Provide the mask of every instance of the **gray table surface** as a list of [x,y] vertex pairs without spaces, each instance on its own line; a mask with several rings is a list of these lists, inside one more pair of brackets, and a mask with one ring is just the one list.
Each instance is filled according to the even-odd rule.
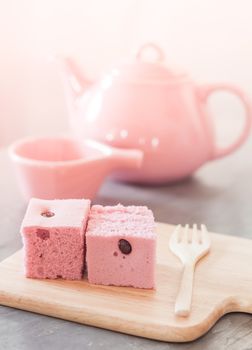
[[[211,231],[221,232],[230,235],[252,237],[252,140],[235,154],[222,160],[210,163],[201,168],[193,177],[175,185],[154,187],[142,186],[134,186],[107,181],[102,188],[96,201],[103,204],[115,204],[119,202],[123,204],[146,204],[153,210],[157,220],[169,223],[205,223]],[[230,314],[225,316],[205,335],[194,342],[182,344],[164,343],[126,335],[31,313],[6,307],[0,307],[0,349],[34,350],[41,349],[123,349],[159,349],[221,349],[238,350],[252,349],[252,316],[247,314]],[[0,249],[0,260],[15,252],[21,245],[19,234],[19,228],[26,206],[19,194],[8,159],[6,152],[2,151],[0,155]]]

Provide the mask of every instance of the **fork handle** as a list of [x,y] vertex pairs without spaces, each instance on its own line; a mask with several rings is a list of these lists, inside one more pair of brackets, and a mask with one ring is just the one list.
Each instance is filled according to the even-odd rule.
[[179,290],[179,292],[176,299],[175,306],[175,314],[178,316],[186,317],[190,314],[193,286],[195,264],[190,262],[191,263],[186,263],[184,266],[183,273]]

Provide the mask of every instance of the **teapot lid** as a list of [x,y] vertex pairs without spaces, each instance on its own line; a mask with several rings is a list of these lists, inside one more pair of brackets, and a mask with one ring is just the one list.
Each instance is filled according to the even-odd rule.
[[[164,82],[173,81],[185,76],[184,72],[177,69],[171,69],[167,68],[163,62],[165,58],[164,52],[157,45],[152,43],[148,43],[140,48],[136,55],[136,59],[133,61],[121,64],[116,67],[114,67],[110,73],[113,78],[117,78],[134,82]],[[152,54],[152,59],[147,59],[147,53]]]

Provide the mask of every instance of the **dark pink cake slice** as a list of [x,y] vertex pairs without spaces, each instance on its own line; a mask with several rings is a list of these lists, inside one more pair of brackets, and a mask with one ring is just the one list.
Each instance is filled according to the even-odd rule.
[[72,280],[82,278],[85,258],[84,255],[85,233],[90,206],[90,201],[77,199],[57,200],[43,200],[34,198],[30,200],[21,228],[21,233],[24,246],[25,272],[25,276],[33,278],[46,278],[53,279],[60,278]]
[[155,284],[156,244],[156,238],[154,218],[151,210],[144,206],[131,206],[125,207],[121,205],[113,206],[105,206],[95,205],[91,208],[86,236],[87,254],[88,279],[90,283],[97,284],[123,286],[129,286],[141,288],[154,288]]

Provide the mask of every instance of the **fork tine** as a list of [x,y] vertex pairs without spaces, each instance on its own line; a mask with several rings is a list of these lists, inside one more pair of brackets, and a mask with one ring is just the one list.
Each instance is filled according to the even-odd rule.
[[187,243],[189,240],[189,226],[190,225],[186,224],[183,230],[182,236],[181,239],[181,243]]
[[209,245],[210,245],[210,237],[206,227],[204,224],[201,224],[201,238],[202,244]]
[[197,224],[194,223],[193,225],[192,238],[191,242],[194,243],[192,242],[197,242],[198,244],[199,240],[199,236],[198,233]]
[[170,239],[170,243],[178,243],[179,241],[179,235],[181,230],[181,226],[180,224],[176,226],[172,234]]

